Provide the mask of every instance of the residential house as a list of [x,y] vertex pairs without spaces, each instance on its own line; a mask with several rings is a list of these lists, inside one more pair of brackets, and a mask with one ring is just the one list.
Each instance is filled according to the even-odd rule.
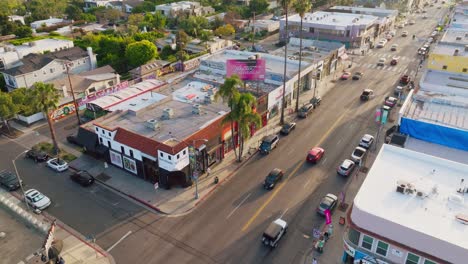
[[61,24],[67,21],[61,18],[52,18],[51,16],[51,18],[44,20],[35,21],[30,24],[31,28],[34,30],[38,29],[42,27],[48,27]]
[[170,3],[158,5],[156,7],[156,11],[168,17],[173,17],[178,15],[184,13],[195,16],[205,16],[215,12],[214,8],[207,6],[202,6],[199,2],[183,1],[178,2]]
[[132,79],[140,81],[142,80],[151,79],[155,79],[161,76],[162,75],[175,71],[175,69],[171,64],[171,63],[166,61],[160,60],[156,60],[154,59],[147,63],[129,71],[132,75]]

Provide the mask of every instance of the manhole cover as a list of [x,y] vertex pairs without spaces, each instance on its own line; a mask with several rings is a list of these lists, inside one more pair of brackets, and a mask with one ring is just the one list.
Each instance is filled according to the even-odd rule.
[[110,179],[111,179],[111,177],[104,173],[102,173],[100,174],[95,178],[101,181],[105,181],[104,182]]

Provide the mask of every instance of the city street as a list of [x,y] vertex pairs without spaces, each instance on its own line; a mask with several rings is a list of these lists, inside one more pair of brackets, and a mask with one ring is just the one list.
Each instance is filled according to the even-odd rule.
[[[415,25],[409,25],[402,29],[398,29],[395,37],[382,49],[372,49],[364,55],[350,55],[349,62],[352,66],[350,72],[364,72],[361,80],[337,80],[335,86],[323,99],[322,104],[308,118],[297,120],[297,128],[290,135],[281,137],[277,148],[268,155],[257,154],[228,181],[218,188],[208,199],[187,215],[172,217],[155,214],[97,183],[87,189],[69,180],[70,171],[58,174],[46,167],[44,163],[36,163],[28,159],[18,158],[16,163],[26,189],[35,188],[51,198],[52,204],[45,212],[59,219],[85,236],[96,235],[96,243],[106,250],[112,248],[111,253],[118,263],[304,263],[305,256],[312,254],[313,228],[320,228],[325,222],[324,218],[316,214],[315,209],[323,196],[329,192],[339,196],[340,192],[346,193],[346,185],[355,178],[343,178],[336,174],[336,168],[344,159],[348,158],[364,134],[377,135],[378,125],[374,121],[375,110],[383,104],[385,97],[391,95],[401,75],[408,74],[415,77],[420,60],[417,56],[417,50],[434,29],[438,22],[447,12],[447,8],[438,9],[428,7],[428,19],[423,19],[421,14],[414,14]],[[280,217],[289,223],[288,233],[280,242],[278,248],[272,250],[262,245],[260,236],[270,223]],[[26,149],[16,142],[0,137],[2,152],[1,167],[13,171],[12,159]],[[55,124],[59,141],[66,142],[65,137],[75,132],[77,119],[73,116]],[[261,186],[265,177],[275,167],[285,172],[282,180],[273,190],[267,191]],[[326,150],[321,161],[315,165],[305,162],[307,151],[318,145]],[[321,260],[320,264],[339,263],[343,249],[341,239],[334,239],[335,243],[326,245],[339,253],[333,260]],[[359,97],[364,88],[374,89],[375,97],[367,102],[360,102]],[[34,130],[42,135],[49,136],[49,129],[46,124]],[[401,57],[397,66],[388,65],[394,55]],[[377,61],[381,58],[387,58],[387,65],[377,67]],[[392,111],[389,121],[396,120],[398,108]],[[399,44],[398,51],[390,51],[390,46],[395,43]],[[346,195],[346,202],[351,204],[354,197]],[[401,37],[401,31],[409,31],[408,37]],[[370,150],[372,155],[377,154],[378,148]],[[370,158],[364,167],[371,167]],[[340,76],[342,72],[336,72],[336,79]],[[379,146],[384,141],[380,137]],[[386,129],[394,124],[388,123]],[[414,33],[417,39],[412,39]]]

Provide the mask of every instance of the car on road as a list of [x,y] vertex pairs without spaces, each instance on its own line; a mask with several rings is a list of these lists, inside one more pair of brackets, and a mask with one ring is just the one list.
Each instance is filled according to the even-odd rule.
[[277,147],[279,140],[279,136],[275,134],[276,135],[272,135],[266,136],[263,138],[259,148],[260,153],[264,154],[268,154],[274,149]]
[[418,51],[418,55],[426,55],[428,51],[428,49],[424,47],[421,47]]
[[386,97],[385,100],[384,105],[389,107],[392,108],[397,104],[398,100],[397,98],[389,96],[390,97]]
[[54,170],[58,172],[62,172],[68,169],[68,164],[65,160],[57,158],[54,158],[47,161],[47,166]]
[[288,122],[286,123],[285,123],[280,131],[281,134],[286,135],[287,135],[296,128],[296,123],[294,122]]
[[437,9],[441,9],[441,6],[437,6]]
[[267,228],[263,233],[262,238],[262,243],[266,246],[273,247],[271,248],[276,248],[278,245],[278,243],[282,237],[286,234],[288,226],[286,221],[285,221],[280,218],[278,218],[270,224]]
[[366,148],[360,147],[359,146],[355,148],[351,155],[351,160],[352,160],[356,163],[360,163],[361,161],[365,156],[367,152]]
[[263,187],[268,190],[269,190],[273,189],[280,180],[282,180],[282,179],[284,175],[283,171],[281,169],[275,168],[267,175],[263,183]]
[[78,171],[70,175],[70,179],[75,182],[85,187],[88,186],[92,185],[95,181],[94,177],[87,172],[85,171]]
[[29,190],[28,190],[24,193],[26,200],[27,203],[34,209],[44,210],[46,208],[51,205],[51,200],[46,196],[37,190],[35,189],[31,189]]
[[401,36],[403,37],[407,37],[408,35],[408,31],[403,31]]
[[382,48],[387,44],[388,40],[386,39],[381,39],[376,46],[378,48]]
[[355,167],[355,162],[349,159],[345,159],[338,167],[337,170],[337,174],[341,175],[342,176],[347,176],[351,175]]
[[364,89],[360,97],[360,100],[363,101],[367,101],[373,98],[374,97],[374,93],[373,90],[369,89]]
[[38,151],[33,149],[26,151],[25,157],[33,160],[36,162],[42,162],[47,161],[49,157],[48,154],[42,151]]
[[316,163],[323,157],[324,153],[325,152],[323,148],[319,147],[314,147],[308,152],[306,160],[309,162],[314,163]]
[[393,36],[389,34],[388,33],[385,37],[387,41],[390,41],[393,37]]
[[13,173],[9,171],[5,170],[1,170],[3,171],[0,171],[0,185],[4,186],[8,191],[13,191],[19,188],[20,188],[20,183],[18,180],[17,176]]
[[398,47],[398,44],[392,44],[391,48],[389,49],[392,51],[397,51]]
[[348,80],[351,75],[351,73],[347,71],[344,71],[341,76],[340,79],[343,80]]
[[298,112],[298,116],[302,118],[307,118],[309,114],[313,111],[314,107],[314,105],[310,103],[307,103],[300,108]]
[[377,66],[384,66],[386,62],[386,59],[384,58],[380,58],[377,63]]
[[397,96],[401,95],[403,92],[403,86],[396,86],[394,90],[394,95]]
[[399,60],[399,57],[393,57],[390,63],[390,65],[397,65]]
[[435,39],[433,37],[429,37],[427,41],[427,44],[429,44],[433,43]]
[[428,18],[425,14],[422,18],[423,19],[427,19]]
[[373,136],[369,134],[365,134],[361,139],[359,143],[359,146],[365,148],[365,149],[369,149],[372,145],[374,141],[374,137]]
[[338,198],[336,195],[329,193],[322,198],[320,203],[316,209],[316,212],[320,215],[325,216],[325,211],[328,210],[330,211],[330,214],[336,206],[338,202]]
[[405,74],[406,75],[401,76],[400,79],[400,84],[406,85],[411,81],[411,77],[410,76]]
[[415,23],[415,21],[414,20],[410,20],[409,23],[410,25],[414,25]]
[[363,73],[361,72],[355,72],[352,78],[354,80],[359,80],[363,77]]
[[314,107],[314,108],[318,107],[321,103],[321,99],[322,100],[320,96],[314,96],[311,100],[310,98],[310,102]]

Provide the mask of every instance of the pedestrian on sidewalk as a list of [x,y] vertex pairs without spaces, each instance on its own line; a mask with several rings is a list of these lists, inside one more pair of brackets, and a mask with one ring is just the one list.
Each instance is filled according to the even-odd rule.
[[211,173],[211,168],[207,168],[207,176],[209,177]]
[[313,258],[312,264],[318,264],[318,262],[316,258]]

